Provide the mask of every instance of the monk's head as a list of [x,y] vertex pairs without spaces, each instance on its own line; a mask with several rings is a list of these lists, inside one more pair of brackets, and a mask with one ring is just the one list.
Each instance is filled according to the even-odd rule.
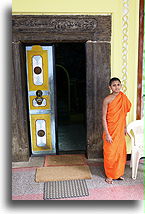
[[109,84],[109,89],[112,90],[113,93],[119,93],[121,89],[122,86],[121,83],[120,79],[116,77],[114,77],[110,79]]

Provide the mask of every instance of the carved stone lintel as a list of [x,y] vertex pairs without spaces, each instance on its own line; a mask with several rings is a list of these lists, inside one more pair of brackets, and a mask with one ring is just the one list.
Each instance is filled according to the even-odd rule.
[[[22,18],[13,21],[13,25],[15,29],[17,28],[21,28],[22,31],[27,29],[28,30],[31,28],[40,29],[43,29],[43,31],[49,30],[50,31],[71,31],[81,30],[82,31],[89,31],[94,32],[96,28],[97,24],[96,20],[92,19],[72,19],[68,20],[62,19],[57,19],[53,18],[45,19],[46,18],[38,19],[32,18],[25,20]],[[31,27],[29,28],[27,27]]]
[[111,27],[111,16],[100,16],[102,15],[92,16],[83,15],[71,16],[73,15],[68,16],[62,15],[64,16],[57,16],[45,15],[41,16],[31,15],[27,15],[23,16],[13,15],[12,18],[13,31],[16,32],[16,31],[23,32],[60,32],[64,33],[75,32],[86,32],[93,33],[93,32],[98,34],[101,33],[110,35]]

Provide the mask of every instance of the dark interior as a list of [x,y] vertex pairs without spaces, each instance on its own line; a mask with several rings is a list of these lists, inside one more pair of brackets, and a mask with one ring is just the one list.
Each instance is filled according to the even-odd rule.
[[56,82],[56,91],[57,113],[57,147],[58,153],[85,153],[86,149],[86,70],[85,47],[85,43],[60,43],[55,44],[55,48]]

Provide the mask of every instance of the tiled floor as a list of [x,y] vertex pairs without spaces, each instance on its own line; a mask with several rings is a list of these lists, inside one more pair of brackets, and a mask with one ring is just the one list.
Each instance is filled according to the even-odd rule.
[[32,167],[28,168],[19,168],[13,169],[13,177],[12,190],[13,200],[43,200],[43,193],[44,183],[36,183],[35,180],[35,167]]
[[[89,191],[89,196],[77,198],[65,199],[61,200],[143,200],[143,161],[141,160],[138,171],[137,179],[133,180],[131,177],[131,170],[128,162],[125,170],[125,181],[119,181],[115,180],[113,184],[107,184],[104,180],[105,178],[102,160],[87,161],[89,166],[92,174],[92,179],[87,180],[87,184]],[[12,200],[43,200],[44,183],[35,183],[35,172],[37,167],[43,166],[44,162],[44,157],[32,157],[29,162],[17,163],[13,163],[12,176]]]

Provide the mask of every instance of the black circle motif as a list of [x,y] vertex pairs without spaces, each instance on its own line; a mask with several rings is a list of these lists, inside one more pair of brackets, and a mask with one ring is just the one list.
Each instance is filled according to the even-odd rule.
[[34,68],[34,73],[38,75],[39,74],[42,72],[42,69],[38,66]]
[[39,130],[37,134],[38,134],[39,137],[43,137],[45,135],[45,131],[43,130]]

